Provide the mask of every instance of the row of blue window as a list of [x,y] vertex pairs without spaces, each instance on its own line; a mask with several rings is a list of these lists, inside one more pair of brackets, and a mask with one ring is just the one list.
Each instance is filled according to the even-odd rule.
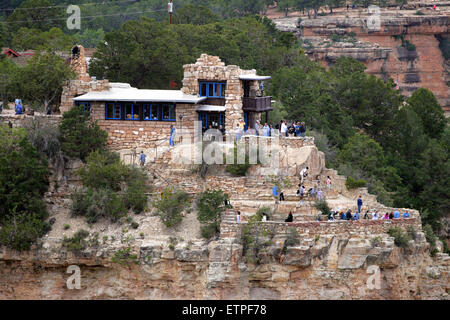
[[105,119],[109,120],[113,120],[148,121],[176,121],[176,116],[175,105],[166,103],[162,104],[144,104],[122,103],[106,103],[105,108]]
[[201,97],[220,98],[225,98],[225,95],[226,83],[222,82],[200,82],[200,95]]
[[83,110],[86,112],[90,113],[91,111],[91,103],[89,102],[76,102],[76,105],[79,106],[83,106]]

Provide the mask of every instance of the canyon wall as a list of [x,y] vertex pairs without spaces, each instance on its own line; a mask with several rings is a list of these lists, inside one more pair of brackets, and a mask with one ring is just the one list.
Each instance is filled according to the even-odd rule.
[[303,41],[307,54],[327,67],[332,65],[338,57],[343,56],[353,57],[363,63],[367,68],[366,72],[385,78],[391,78],[397,81],[402,93],[408,96],[415,90],[421,87],[429,89],[434,93],[446,113],[450,112],[450,92],[448,84],[448,60],[446,61],[439,47],[439,40],[447,39],[449,19],[447,5],[439,13],[426,11],[426,15],[415,15],[415,11],[382,9],[380,16],[380,28],[370,29],[367,24],[374,18],[361,9],[357,10],[342,11],[330,16],[320,16],[315,19],[309,19],[302,17],[298,26],[298,17],[294,17],[274,20],[278,28],[283,31],[292,31]]

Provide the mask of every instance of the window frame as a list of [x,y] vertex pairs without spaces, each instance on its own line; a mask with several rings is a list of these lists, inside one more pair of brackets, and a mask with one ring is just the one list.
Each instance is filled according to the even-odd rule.
[[[143,104],[143,121],[160,121],[160,111],[159,104],[151,103],[145,103],[147,104]],[[148,108],[149,108],[150,113],[150,117],[149,119],[145,119],[145,109]],[[153,119],[152,114],[153,116],[153,110],[156,109],[157,113],[157,119]]]
[[[171,103],[163,103],[159,105],[162,107],[161,108],[160,119],[160,121],[169,122],[176,122],[176,117],[175,104]],[[169,107],[169,119],[164,119],[164,107],[167,106]],[[172,115],[174,112],[174,116],[172,119]]]
[[85,102],[77,101],[76,104],[76,106],[83,106],[83,111],[85,112],[89,112],[87,113],[91,114],[92,106],[91,102]]
[[[120,103],[107,102],[106,104],[105,102],[105,120],[122,120],[122,112],[121,107],[122,109],[122,104]],[[112,118],[108,118],[108,105],[111,106],[112,106]],[[120,112],[120,117],[118,118],[115,117],[116,112],[116,108],[119,108]]]
[[[201,97],[214,98],[221,98],[221,99],[225,98],[226,84],[226,82],[205,81],[200,81],[200,84],[199,89],[200,87],[199,93]],[[206,84],[206,95],[202,95],[202,86]],[[210,88],[211,84],[213,86],[212,89],[212,95],[210,92]],[[219,94],[218,97],[216,94],[217,88],[218,86]]]
[[[124,106],[125,110],[125,120],[128,121],[140,121],[141,116],[140,115],[140,105],[138,104],[129,103],[125,103]],[[127,118],[127,107],[130,106],[131,104],[131,119]],[[139,112],[137,112],[139,116],[138,118],[134,118],[135,110],[136,107],[138,111]]]

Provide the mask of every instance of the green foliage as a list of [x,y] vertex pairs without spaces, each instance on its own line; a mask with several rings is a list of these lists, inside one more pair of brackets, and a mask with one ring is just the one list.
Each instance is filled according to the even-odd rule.
[[161,197],[153,202],[153,206],[157,209],[157,213],[160,217],[164,225],[169,228],[178,226],[182,221],[183,217],[182,212],[190,207],[191,203],[190,202],[189,194],[182,190],[175,190],[172,188],[166,187],[161,193]]
[[59,103],[63,84],[75,76],[70,66],[65,63],[65,61],[54,53],[49,51],[42,52],[37,52],[27,63],[24,67],[16,68],[13,74],[10,75],[10,85],[15,95],[19,96],[39,110],[45,110],[45,106]]
[[133,210],[137,214],[138,214],[144,211],[148,208],[147,203],[148,198],[146,194],[150,188],[146,185],[147,177],[144,172],[140,169],[136,167],[131,167],[128,172],[127,181],[128,186],[126,190],[126,203],[127,207]]
[[100,42],[104,41],[105,33],[103,29],[103,28],[94,29],[84,28],[83,29],[81,33],[81,31],[73,35],[73,36],[77,43],[83,45],[83,47],[88,48],[95,48]]
[[439,47],[441,51],[443,56],[446,60],[450,59],[450,40],[447,38],[442,37],[438,37],[439,43]]
[[47,162],[30,143],[27,137],[25,129],[19,128],[10,129],[8,126],[0,125],[0,151],[0,187],[0,223],[14,210],[19,214],[33,213],[42,220],[47,217],[47,211],[42,197],[48,188],[48,180],[49,172],[47,166]]
[[41,237],[50,230],[49,224],[44,222],[40,215],[26,212],[24,213],[16,213],[14,209],[8,216],[2,219],[0,233],[0,245],[4,245],[16,250],[21,251],[30,249],[32,244],[36,242],[37,239]]
[[239,147],[238,149],[236,142],[234,148],[230,150],[230,154],[232,154],[234,159],[233,164],[227,164],[225,170],[230,173],[234,176],[245,176],[248,170],[251,166],[250,161],[250,157],[247,149],[245,152],[245,159],[244,163],[240,164],[238,162],[238,150],[240,151]]
[[436,249],[436,242],[438,239],[438,237],[434,234],[433,229],[431,226],[432,225],[427,224],[422,229],[425,235],[427,241],[430,245],[430,252],[433,252],[434,249]]
[[71,237],[64,237],[62,244],[62,246],[66,248],[67,250],[73,252],[78,253],[86,249],[88,245],[88,241],[85,239],[88,238],[90,234],[88,231],[84,230],[79,230]]
[[118,153],[94,151],[87,157],[87,164],[78,171],[84,186],[90,188],[99,188],[110,189],[114,191],[119,191],[121,188],[121,183],[126,180],[126,176],[128,175],[129,168],[120,161],[120,157]]
[[53,124],[45,119],[39,118],[30,118],[24,125],[25,130],[26,128],[27,136],[30,142],[37,150],[37,151],[48,159],[58,159],[62,157],[61,151],[60,134],[58,125]]
[[67,230],[70,229],[70,225],[68,224],[64,224],[63,228],[65,229],[63,230]]
[[263,214],[263,213],[267,216],[267,220],[269,220],[270,217],[272,212],[270,207],[262,207],[257,210],[256,215],[258,220],[261,221]]
[[425,134],[432,138],[436,138],[439,139],[444,129],[447,124],[447,120],[444,115],[443,109],[439,104],[433,93],[429,90],[424,88],[419,88],[409,97],[407,102],[411,107],[414,112],[419,116]]
[[101,218],[106,218],[114,222],[118,221],[121,217],[125,216],[127,211],[124,202],[120,196],[107,189],[94,189],[91,188],[87,189],[82,189],[73,193],[72,196],[72,200],[71,211],[73,215],[77,215],[86,216],[88,223],[95,223]]
[[7,22],[15,26],[20,26],[28,28],[36,28],[45,31],[49,30],[53,26],[62,26],[65,20],[61,20],[61,16],[65,16],[65,8],[61,6],[57,7],[53,1],[49,0],[26,0],[20,3],[19,10],[16,10],[8,17]]
[[38,50],[61,51],[69,51],[72,46],[74,41],[72,37],[64,33],[61,29],[57,28],[52,28],[48,31],[43,32],[38,29],[30,29],[22,27],[15,33],[12,42],[12,47],[16,50],[31,50],[29,49]]
[[259,264],[261,261],[259,254],[262,251],[267,247],[269,243],[267,240],[274,236],[266,223],[261,222],[261,217],[258,215],[252,215],[247,224],[242,226],[242,231],[241,235],[243,244],[243,254],[247,259],[248,262]]
[[347,189],[351,190],[353,189],[365,187],[367,183],[365,180],[359,179],[357,180],[350,176],[348,176],[346,181],[346,185]]
[[60,127],[62,150],[68,156],[72,158],[78,158],[84,161],[92,151],[98,150],[102,150],[106,148],[107,132],[100,129],[96,122],[92,122],[88,113],[84,111],[82,106],[74,107],[69,111],[64,113]]
[[131,254],[131,248],[127,247],[129,248],[121,249],[120,249],[114,253],[114,255],[111,260],[113,263],[117,263],[123,266],[126,265],[130,264],[134,264],[138,265],[140,263],[136,254]]
[[284,245],[287,247],[289,246],[291,247],[300,244],[299,235],[297,229],[294,227],[290,227],[288,230],[287,237]]
[[189,4],[176,11],[173,17],[173,22],[176,24],[181,24],[202,25],[217,22],[219,19],[217,15],[212,12],[209,8],[202,5],[197,6]]
[[226,210],[225,201],[228,200],[228,195],[224,194],[222,190],[212,190],[208,189],[204,192],[199,194],[197,200],[197,207],[198,213],[197,217],[201,224],[202,222],[201,232],[203,237],[209,239],[220,232],[219,228],[220,224],[221,216]]
[[420,10],[417,10],[415,13],[415,15],[424,15],[424,12]]
[[400,228],[398,227],[391,227],[388,231],[387,233],[392,237],[394,237],[394,241],[395,245],[399,247],[406,248],[410,239],[409,235]]
[[326,200],[317,200],[316,202],[315,200],[314,206],[316,209],[320,211],[322,215],[326,215],[328,216],[331,212],[331,211]]

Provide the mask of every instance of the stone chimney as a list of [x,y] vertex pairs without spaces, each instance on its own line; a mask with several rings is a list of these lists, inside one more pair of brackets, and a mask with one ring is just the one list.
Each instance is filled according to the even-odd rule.
[[70,64],[77,76],[77,79],[83,81],[88,82],[91,80],[89,75],[87,71],[88,67],[85,58],[84,47],[81,45],[75,45],[72,49],[71,60]]

